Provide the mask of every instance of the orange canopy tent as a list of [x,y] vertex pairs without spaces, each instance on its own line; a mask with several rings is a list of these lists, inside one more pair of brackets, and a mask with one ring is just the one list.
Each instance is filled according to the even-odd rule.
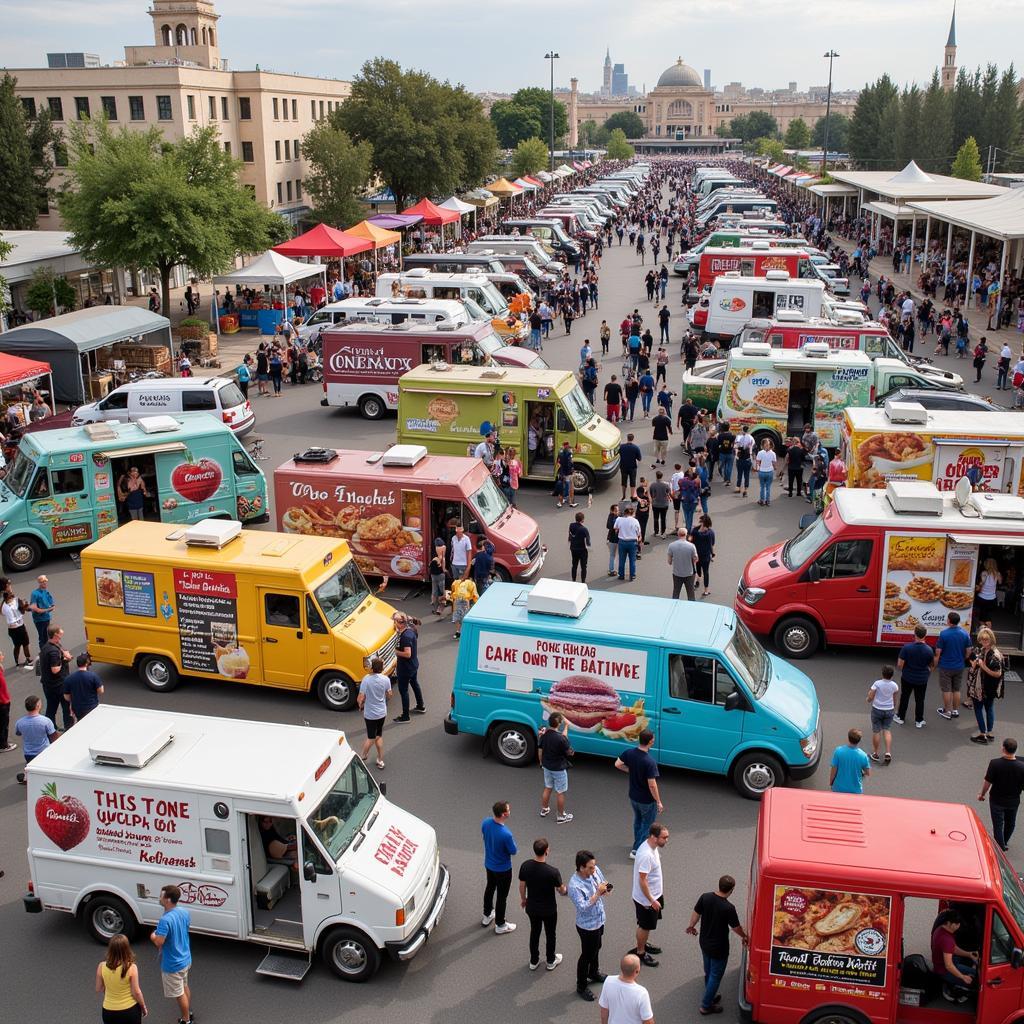
[[365,220],[346,230],[346,234],[367,238],[373,244],[375,271],[377,266],[377,250],[394,245],[398,245],[399,265],[401,267],[402,253],[401,246],[402,236],[399,232],[388,230],[367,220]]

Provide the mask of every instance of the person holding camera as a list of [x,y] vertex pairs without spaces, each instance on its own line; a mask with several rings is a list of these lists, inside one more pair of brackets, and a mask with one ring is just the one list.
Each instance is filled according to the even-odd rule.
[[593,853],[588,850],[579,850],[575,857],[576,869],[568,884],[568,895],[574,904],[576,915],[576,928],[580,938],[581,950],[577,965],[576,993],[584,1000],[590,1002],[595,1001],[595,996],[588,986],[591,982],[603,983],[607,977],[599,969],[599,958],[606,919],[604,898],[613,888],[612,883],[607,882],[598,867]]

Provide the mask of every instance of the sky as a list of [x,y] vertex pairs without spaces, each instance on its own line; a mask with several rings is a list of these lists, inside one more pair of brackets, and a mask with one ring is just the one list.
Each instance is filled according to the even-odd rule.
[[[382,55],[477,91],[510,92],[522,86],[547,84],[550,72],[543,54],[553,47],[560,55],[555,72],[556,87],[577,76],[583,93],[599,89],[606,46],[614,63],[624,63],[632,86],[652,88],[661,72],[680,56],[700,72],[710,67],[715,87],[736,80],[749,87],[782,88],[795,79],[800,89],[827,82],[827,61],[820,56],[831,48],[838,50],[833,81],[834,89],[858,88],[887,71],[898,82],[927,82],[941,60],[949,26],[952,0],[864,0],[852,5],[809,5],[791,0],[721,0],[681,3],[676,0],[635,0],[626,6],[631,19],[622,18],[623,4],[609,0],[517,0],[509,5],[481,0],[385,0],[368,6],[347,0],[216,0],[222,54],[235,69],[254,68],[351,79],[365,60]],[[99,54],[104,64],[123,59],[123,46],[153,43],[147,0],[0,0],[0,67],[45,67],[47,51],[85,51]],[[957,14],[958,66],[992,62],[1004,69],[1020,52],[1018,42],[1024,35],[1024,5],[1018,0],[988,0],[982,5],[963,4]],[[809,11],[821,12],[809,23]]]

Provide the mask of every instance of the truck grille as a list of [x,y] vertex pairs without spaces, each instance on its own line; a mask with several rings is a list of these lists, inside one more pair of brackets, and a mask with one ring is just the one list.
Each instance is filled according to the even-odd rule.
[[527,551],[530,563],[531,563],[539,556],[541,548],[539,534],[529,546],[528,545]]
[[396,660],[396,652],[398,640],[398,634],[393,632],[389,640],[374,653],[373,657],[379,657],[383,661],[385,668]]

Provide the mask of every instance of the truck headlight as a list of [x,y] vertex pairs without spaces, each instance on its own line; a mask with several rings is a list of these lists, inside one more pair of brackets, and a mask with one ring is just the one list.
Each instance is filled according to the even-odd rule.
[[818,735],[816,731],[800,740],[801,749],[805,757],[810,761],[814,756],[818,747]]
[[602,462],[606,464],[614,460],[615,456],[615,450],[611,449],[603,449],[601,455],[602,453]]
[[530,561],[530,557],[528,551],[524,548],[516,549],[515,556],[517,562],[521,565],[528,565]]
[[763,588],[745,587],[742,594],[743,601],[749,606],[755,606],[765,595],[767,591]]
[[0,535],[5,531],[9,524],[9,521],[4,520],[0,520]]

